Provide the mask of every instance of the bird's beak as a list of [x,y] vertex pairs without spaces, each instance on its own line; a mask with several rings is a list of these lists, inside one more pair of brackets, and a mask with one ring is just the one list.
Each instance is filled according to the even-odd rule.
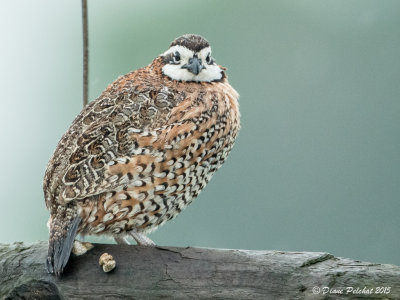
[[190,58],[188,64],[183,65],[181,68],[186,69],[190,72],[196,75],[198,75],[199,74],[201,70],[205,68],[201,63],[201,61],[195,56],[192,58]]

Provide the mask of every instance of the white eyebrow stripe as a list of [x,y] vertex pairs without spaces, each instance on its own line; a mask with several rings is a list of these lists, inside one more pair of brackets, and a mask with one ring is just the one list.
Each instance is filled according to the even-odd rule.
[[169,49],[162,54],[161,55],[161,56],[165,56],[171,53],[175,53],[177,50],[181,55],[186,56],[190,56],[190,57],[194,55],[194,52],[191,50],[183,46],[177,45],[170,47]]
[[200,56],[201,56],[205,59],[209,53],[211,56],[211,47],[207,47],[203,49],[199,52]]

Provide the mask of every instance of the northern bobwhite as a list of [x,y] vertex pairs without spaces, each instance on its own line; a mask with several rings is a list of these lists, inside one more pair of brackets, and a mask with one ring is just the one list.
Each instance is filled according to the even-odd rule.
[[238,93],[228,83],[224,68],[216,64],[211,55],[211,49],[207,40],[198,35],[183,35],[173,41],[169,49],[159,56],[149,65],[120,77],[107,88],[99,97],[84,108],[61,139],[46,169],[43,186],[46,204],[51,214],[48,224],[49,230],[49,244],[47,262],[48,272],[60,275],[68,260],[77,234],[86,235],[97,235],[104,234],[113,236],[117,242],[124,243],[129,234],[141,245],[155,245],[146,234],[173,218],[192,202],[224,162],[232,148],[239,129]]

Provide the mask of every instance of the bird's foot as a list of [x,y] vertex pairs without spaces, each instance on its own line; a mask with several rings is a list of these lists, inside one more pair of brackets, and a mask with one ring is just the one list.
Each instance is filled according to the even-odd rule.
[[136,231],[132,230],[133,231],[129,231],[129,234],[134,238],[138,245],[147,246],[155,246],[155,243],[149,238],[145,235]]
[[75,240],[73,245],[72,252],[74,254],[77,256],[83,255],[84,254],[88,251],[92,249],[94,247],[93,244],[92,244],[88,242],[81,242],[77,240]]
[[118,235],[120,236],[114,236],[114,239],[118,245],[129,245],[131,244],[127,241],[126,236]]

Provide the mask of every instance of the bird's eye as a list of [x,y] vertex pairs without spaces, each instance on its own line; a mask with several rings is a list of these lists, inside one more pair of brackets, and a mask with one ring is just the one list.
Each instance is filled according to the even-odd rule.
[[177,50],[174,54],[173,58],[175,62],[179,62],[181,59],[181,58],[180,54]]
[[209,65],[212,61],[210,54],[209,52],[206,58],[206,61]]

